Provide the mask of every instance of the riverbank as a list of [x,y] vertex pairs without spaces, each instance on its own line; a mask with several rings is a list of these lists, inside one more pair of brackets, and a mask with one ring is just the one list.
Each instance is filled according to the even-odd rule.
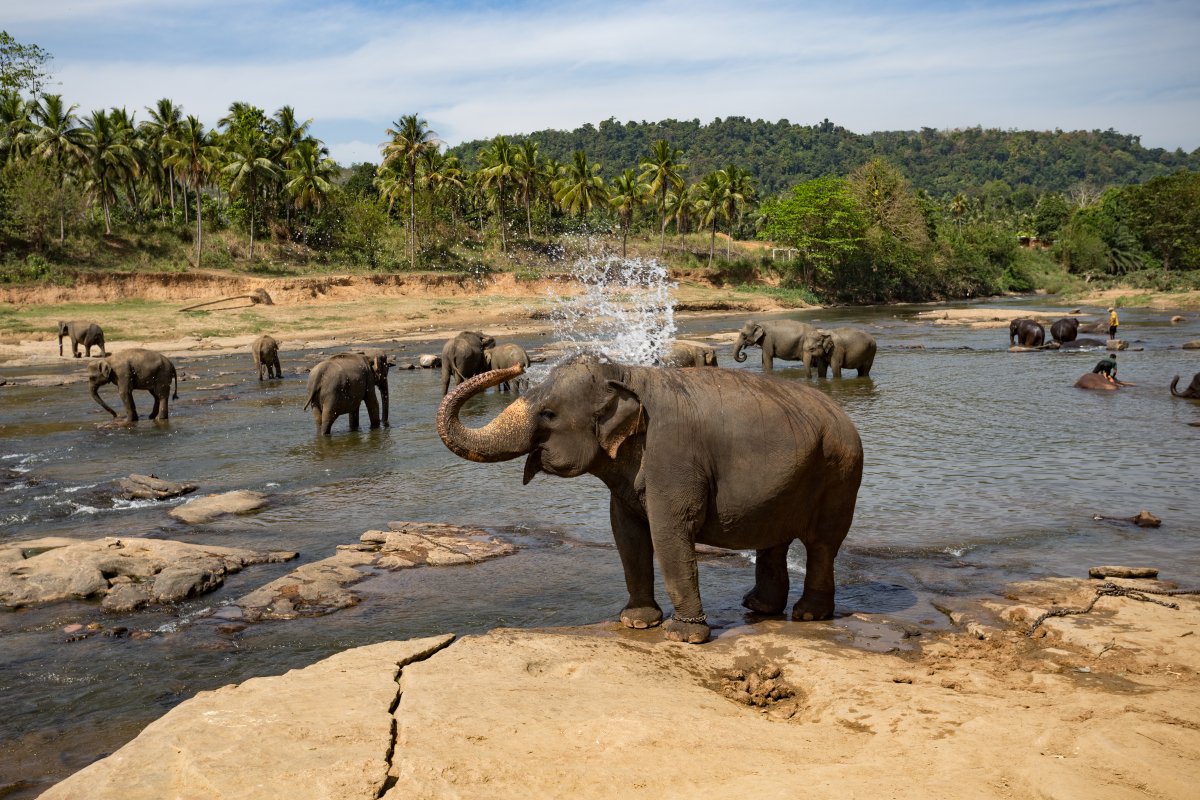
[[[152,723],[131,743],[52,788],[42,798],[281,797],[344,800],[410,797],[732,797],[786,795],[802,784],[809,797],[910,796],[960,798],[1187,798],[1200,778],[1200,636],[1200,598],[1176,595],[1177,610],[1125,596],[1103,596],[1089,614],[1048,618],[1028,637],[1030,627],[1049,608],[1086,606],[1100,582],[1065,578],[1009,586],[1002,599],[945,602],[955,630],[943,634],[860,613],[831,623],[761,622],[727,630],[709,645],[666,644],[658,630],[628,631],[615,623],[553,630],[500,629],[461,639],[443,636],[353,648],[304,669],[199,694]],[[1172,586],[1154,581],[1122,581],[1126,585],[1160,592]]]

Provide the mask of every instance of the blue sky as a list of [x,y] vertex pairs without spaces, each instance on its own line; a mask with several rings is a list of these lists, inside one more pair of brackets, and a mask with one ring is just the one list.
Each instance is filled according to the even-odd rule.
[[1108,129],[1139,135],[1147,147],[1200,148],[1200,3],[1193,0],[1002,2],[757,2],[753,0],[638,2],[393,2],[378,0],[0,0],[0,26],[22,43],[36,43],[53,54],[54,88],[85,111],[117,105],[138,112],[167,96],[211,126],[234,101],[251,102],[269,112],[290,103],[342,164],[375,159],[389,123],[406,113],[420,113],[447,144],[493,135],[578,126],[603,120],[710,119],[733,115],[810,124],[827,118],[854,131],[963,127]]

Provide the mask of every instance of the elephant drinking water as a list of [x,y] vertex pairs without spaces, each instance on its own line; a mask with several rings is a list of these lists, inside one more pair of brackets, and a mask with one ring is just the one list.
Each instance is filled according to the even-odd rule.
[[610,489],[610,520],[630,596],[620,618],[626,627],[643,628],[659,624],[663,616],[655,597],[653,559],[657,558],[675,614],[664,626],[667,639],[703,643],[710,635],[699,592],[695,543],[757,551],[755,587],[742,599],[745,606],[760,613],[782,613],[790,591],[786,552],[797,538],[808,551],[803,593],[791,612],[796,619],[827,619],[834,610],[834,559],[851,525],[863,468],[863,451],[856,427],[836,403],[817,390],[742,371],[711,369],[667,369],[621,365],[593,356],[578,356],[554,368],[548,377],[483,428],[471,429],[459,422],[459,410],[470,397],[520,373],[520,367],[486,373],[463,383],[440,403],[436,428],[447,447],[463,458],[478,462],[498,462],[526,456],[524,482],[543,472],[565,478],[592,473]]

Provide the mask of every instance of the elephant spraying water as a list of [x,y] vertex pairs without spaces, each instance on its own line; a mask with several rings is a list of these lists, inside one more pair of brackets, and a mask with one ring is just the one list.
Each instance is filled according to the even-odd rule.
[[459,410],[470,397],[521,373],[521,366],[490,372],[464,382],[443,399],[437,414],[437,431],[448,448],[462,458],[478,462],[498,462],[525,456],[524,483],[540,472],[562,477],[593,474],[609,487],[611,524],[630,597],[620,616],[625,627],[644,628],[662,623],[662,612],[655,598],[653,561],[657,558],[675,614],[663,625],[667,639],[696,643],[706,641],[711,634],[700,598],[695,543],[757,551],[754,588],[743,597],[743,605],[759,613],[778,614],[786,608],[789,589],[787,552],[796,538],[806,547],[807,563],[803,592],[792,611],[801,620],[828,619],[834,611],[834,559],[851,525],[863,468],[863,451],[856,427],[835,402],[814,389],[747,372],[715,369],[665,369],[620,365],[595,356],[578,356],[556,367],[550,375],[481,429],[470,429],[459,422]]

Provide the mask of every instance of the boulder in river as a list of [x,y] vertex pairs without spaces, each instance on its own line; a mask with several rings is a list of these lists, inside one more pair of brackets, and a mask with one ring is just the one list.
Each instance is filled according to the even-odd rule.
[[154,475],[131,474],[127,477],[118,480],[117,485],[120,492],[119,496],[126,500],[143,499],[163,500],[188,494],[198,489],[196,484],[163,480]]
[[1194,340],[1185,343],[1181,345],[1182,349],[1200,349],[1200,340]]
[[236,490],[196,498],[168,512],[170,516],[186,523],[201,524],[209,522],[219,516],[227,514],[244,514],[261,508],[267,504],[267,495],[249,490]]
[[1159,572],[1158,568],[1117,566],[1098,566],[1089,569],[1089,577],[1094,579],[1111,578],[1136,579],[1157,579]]
[[12,543],[0,547],[0,605],[10,608],[76,599],[103,597],[103,608],[114,611],[127,611],[149,604],[174,602],[209,591],[223,584],[225,576],[254,564],[281,562],[296,557],[295,552],[267,552],[225,547],[197,545],[168,540],[110,537],[93,541],[54,537]]

